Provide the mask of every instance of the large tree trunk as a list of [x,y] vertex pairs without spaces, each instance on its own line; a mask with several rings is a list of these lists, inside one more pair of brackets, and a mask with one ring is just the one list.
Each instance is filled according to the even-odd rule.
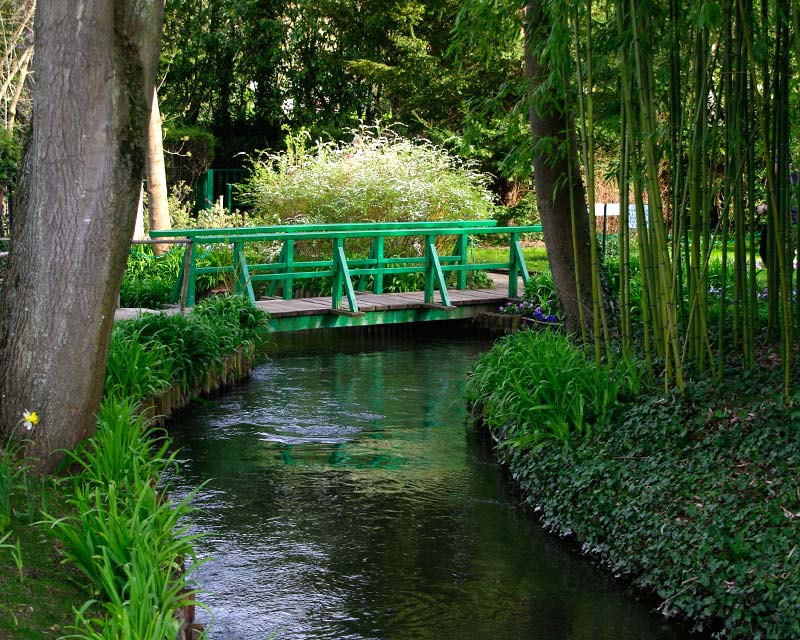
[[96,412],[100,401],[113,314],[134,223],[139,186],[143,176],[145,133],[159,52],[164,0],[96,0],[89,2],[38,2],[35,15],[34,104],[32,135],[25,156],[17,197],[14,236],[0,317],[0,443],[17,429],[24,409],[38,412],[40,421],[32,433],[19,434],[31,439],[25,449],[40,470],[53,470],[59,458],[58,449],[71,447],[94,431]]
[[[542,65],[535,44],[547,38],[551,25],[541,0],[536,0],[527,5],[525,12],[525,71],[529,89],[529,112],[532,135],[537,148],[534,158],[534,179],[538,208],[556,292],[562,307],[566,326],[572,330],[580,330],[580,317],[578,288],[576,284],[576,268],[579,275],[584,327],[590,327],[592,316],[591,277],[591,254],[590,243],[593,239],[589,229],[584,187],[577,161],[578,157],[574,123],[567,112],[564,98],[555,100],[550,92],[545,100],[536,96],[537,89],[551,72]],[[575,208],[575,244],[577,248],[577,268],[573,243],[571,197]],[[549,139],[549,144],[541,144],[542,139]]]
[[[157,94],[154,88],[148,127],[146,163],[147,171],[149,230],[171,230],[171,224],[168,206],[168,196],[165,167],[162,132],[162,122],[159,107]],[[170,249],[170,244],[153,244],[153,250],[156,255],[161,255]]]

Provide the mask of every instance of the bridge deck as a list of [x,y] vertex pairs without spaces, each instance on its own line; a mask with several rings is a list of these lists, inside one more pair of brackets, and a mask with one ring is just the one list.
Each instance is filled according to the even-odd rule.
[[[423,292],[387,293],[378,295],[368,292],[356,292],[360,313],[354,314],[345,309],[333,311],[331,296],[286,300],[275,298],[257,300],[256,305],[269,313],[271,330],[275,332],[296,331],[323,328],[332,328],[440,320],[456,320],[470,318],[487,311],[494,312],[508,300],[507,289],[507,276],[500,274],[490,274],[494,282],[495,289],[461,290],[453,289],[449,291],[451,306],[447,307],[440,304],[425,304]],[[117,309],[115,316],[117,320],[134,318],[141,313],[154,312],[146,309]],[[164,313],[177,313],[178,308],[167,308]]]
[[[286,300],[275,298],[258,300],[256,306],[270,313],[275,318],[294,316],[318,315],[332,313],[330,296],[325,297],[305,298]],[[392,293],[378,295],[366,292],[356,293],[360,311],[366,312],[423,308],[446,308],[441,305],[425,305],[424,294],[420,292]],[[451,305],[457,307],[472,305],[501,305],[508,299],[507,293],[496,289],[483,289],[479,290],[449,290]],[[338,313],[350,315],[345,310]]]
[[450,308],[439,304],[425,304],[423,292],[391,293],[378,295],[366,292],[356,293],[360,312],[356,315],[346,310],[332,310],[330,296],[289,300],[267,299],[257,301],[256,305],[271,314],[271,328],[276,332],[356,326],[471,318],[485,311],[496,311],[497,307],[508,300],[507,292],[500,289],[483,289],[479,290],[450,290]]

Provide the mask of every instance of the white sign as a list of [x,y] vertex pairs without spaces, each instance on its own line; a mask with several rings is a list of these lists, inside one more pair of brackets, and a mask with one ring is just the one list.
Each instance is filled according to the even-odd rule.
[[[603,217],[604,213],[606,217],[620,216],[620,203],[595,203],[595,217]],[[630,229],[637,229],[636,208],[635,204],[629,204],[628,209],[628,224]],[[649,223],[649,212],[648,205],[644,203],[644,213],[646,222]]]

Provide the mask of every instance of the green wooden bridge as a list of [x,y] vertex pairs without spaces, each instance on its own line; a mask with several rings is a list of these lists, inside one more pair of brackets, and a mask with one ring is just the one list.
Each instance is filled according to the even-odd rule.
[[[190,307],[195,304],[197,277],[209,274],[231,274],[235,293],[245,294],[259,307],[270,313],[273,332],[471,318],[485,311],[496,311],[499,305],[518,295],[518,278],[527,283],[529,278],[520,243],[521,234],[542,231],[540,226],[499,226],[492,220],[462,221],[309,224],[213,229],[181,229],[150,232],[151,238],[177,241],[186,245],[185,255],[171,301]],[[469,261],[471,240],[501,235],[508,245],[508,259],[502,262],[478,264]],[[471,271],[508,270],[508,290],[485,289],[467,290],[467,274]],[[423,289],[417,292],[393,293],[385,291],[385,280],[401,274],[422,274]],[[198,249],[216,246],[228,247],[231,252],[231,265],[198,267]],[[305,280],[330,278],[332,295],[297,299],[293,290]],[[256,299],[256,289],[264,289],[264,294]]]

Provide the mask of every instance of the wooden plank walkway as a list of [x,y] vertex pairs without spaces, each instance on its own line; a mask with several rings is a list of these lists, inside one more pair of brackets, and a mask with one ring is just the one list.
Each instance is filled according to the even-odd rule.
[[[424,292],[416,292],[377,294],[357,291],[356,296],[360,312],[365,312],[433,308],[448,309],[440,304],[424,304]],[[287,300],[277,298],[263,299],[256,302],[256,306],[268,312],[275,318],[318,315],[336,313],[331,307],[332,301],[330,296]],[[499,289],[457,290],[449,290],[452,307],[500,305],[507,301],[507,293]],[[343,309],[339,313],[348,314],[346,298],[342,300]],[[434,299],[438,301],[438,294]]]
[[[342,310],[333,310],[331,296],[286,300],[275,298],[258,300],[255,305],[271,314],[270,327],[273,332],[294,331],[442,320],[462,320],[476,317],[483,312],[495,312],[508,301],[507,276],[500,274],[490,274],[495,288],[472,290],[448,289],[451,306],[446,307],[439,303],[439,293],[435,291],[434,304],[425,304],[423,292],[389,293],[377,295],[369,292],[355,292],[360,312],[356,315],[349,311],[346,298],[342,299]],[[115,320],[132,319],[144,313],[160,313],[147,309],[122,308],[115,311]],[[180,313],[178,308],[171,306],[164,309],[161,313]],[[523,291],[521,281],[518,290]]]

